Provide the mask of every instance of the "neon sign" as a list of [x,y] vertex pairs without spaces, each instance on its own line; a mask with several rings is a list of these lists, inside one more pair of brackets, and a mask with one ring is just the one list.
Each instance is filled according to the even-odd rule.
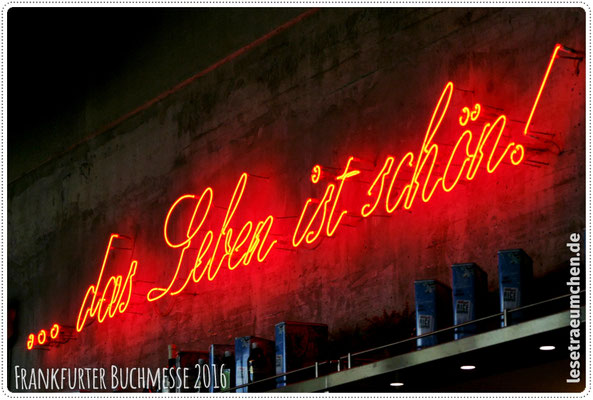
[[[483,107],[478,103],[462,107],[457,119],[459,134],[451,153],[445,154],[433,140],[450,108],[454,87],[453,82],[448,82],[444,87],[433,111],[419,151],[406,153],[397,160],[395,156],[387,156],[367,189],[362,194],[364,204],[358,209],[351,210],[338,206],[345,185],[362,172],[351,165],[358,160],[353,156],[349,157],[341,173],[327,183],[320,199],[307,198],[292,233],[291,245],[296,248],[306,244],[312,245],[323,236],[330,237],[335,235],[343,219],[350,212],[365,219],[380,209],[392,215],[398,208],[409,210],[418,196],[425,203],[429,202],[437,190],[450,193],[461,180],[472,181],[481,167],[485,167],[487,173],[493,174],[504,160],[514,167],[522,163],[526,151],[522,144],[511,141],[502,146],[501,141],[507,127],[508,116],[501,114],[476,129]],[[200,195],[186,194],[176,199],[168,210],[163,226],[163,237],[166,245],[177,253],[177,262],[168,285],[152,287],[146,295],[147,302],[154,302],[167,295],[176,296],[183,292],[190,283],[198,283],[205,277],[210,281],[214,280],[224,265],[230,270],[256,262],[263,263],[278,242],[269,238],[275,219],[271,214],[259,221],[249,220],[237,231],[230,227],[247,185],[248,173],[242,173],[228,204],[223,222],[219,230],[207,229],[199,242],[197,238],[211,212],[214,196],[213,188],[207,187]],[[110,236],[96,283],[89,286],[83,298],[76,323],[76,331],[81,333],[90,318],[101,323],[127,311],[132,294],[133,280],[140,261],[131,259],[127,274],[103,277],[115,241],[128,238],[114,233]],[[526,136],[559,50],[565,50],[559,43],[554,49],[523,131]],[[48,334],[44,328],[37,335],[30,333],[26,345],[28,350],[56,340],[61,326],[54,324]],[[171,239],[171,221],[182,222],[184,236],[182,240]],[[310,179],[313,184],[319,184],[324,173],[320,164],[312,168]],[[412,176],[400,191],[396,190],[395,181],[404,170]],[[188,221],[180,220],[180,207],[190,207],[193,211]],[[182,264],[189,262],[193,265],[185,277],[180,276]],[[453,172],[451,166],[460,156],[462,160],[457,172]],[[198,249],[194,259],[188,261],[189,248]],[[440,174],[434,169],[437,163],[446,166]]]
[[[135,274],[138,261],[134,260],[132,261],[127,275],[122,285],[123,276],[119,275],[111,276],[103,288],[103,275],[110,252],[113,248],[112,243],[116,239],[121,237],[117,234],[112,234],[109,240],[99,275],[96,284],[90,285],[86,292],[77,318],[76,327],[77,333],[83,329],[85,322],[88,317],[97,317],[97,322],[102,323],[106,317],[113,318],[118,313],[122,313],[126,310],[130,300],[132,292],[132,279]],[[87,301],[92,293],[91,304],[87,306]],[[97,301],[100,292],[102,292],[100,299]]]
[[[247,181],[247,174],[243,172],[236,186],[228,207],[227,212],[217,238],[211,255],[204,265],[204,257],[212,245],[214,234],[212,230],[207,231],[200,245],[193,269],[189,273],[181,287],[173,291],[170,291],[177,279],[186,251],[191,245],[192,241],[199,231],[210,211],[213,197],[213,190],[207,187],[197,201],[191,218],[187,226],[186,240],[179,243],[172,243],[168,236],[168,228],[170,217],[177,206],[183,201],[195,200],[195,195],[184,195],[177,199],[170,208],[164,224],[164,240],[170,248],[182,248],[176,270],[169,284],[166,288],[159,287],[153,288],[147,293],[147,300],[151,302],[160,299],[168,293],[173,296],[182,292],[190,281],[197,283],[206,275],[209,281],[213,281],[226,259],[229,270],[233,270],[241,264],[246,265],[250,264],[255,254],[258,262],[264,261],[277,241],[273,240],[267,245],[267,239],[273,224],[274,219],[271,215],[256,224],[252,221],[247,221],[233,240],[233,229],[229,225],[243,196]],[[222,241],[223,247],[223,252],[219,261],[215,261]],[[197,226],[193,228],[196,215],[200,221]],[[243,252],[233,264],[233,257],[237,257],[239,252]],[[201,207],[205,199],[207,203],[206,207]],[[249,239],[249,245],[244,246]]]

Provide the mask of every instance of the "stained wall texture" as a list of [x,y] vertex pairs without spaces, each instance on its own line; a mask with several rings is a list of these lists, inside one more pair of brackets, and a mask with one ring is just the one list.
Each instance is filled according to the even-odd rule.
[[[182,349],[205,350],[210,343],[232,343],[234,336],[255,335],[273,339],[273,324],[285,320],[327,322],[331,333],[352,328],[383,312],[413,313],[413,280],[433,277],[449,284],[451,263],[473,261],[487,271],[490,291],[498,289],[496,254],[499,249],[522,248],[533,258],[536,278],[563,277],[568,256],[565,246],[569,234],[585,229],[585,77],[583,61],[558,58],[533,119],[532,130],[547,133],[523,136],[523,129],[556,42],[577,50],[585,49],[585,12],[581,9],[498,9],[322,9],[109,130],[8,187],[8,297],[19,302],[18,340],[12,351],[13,366],[164,366],[167,343],[175,343]],[[505,161],[492,175],[482,167],[473,181],[460,183],[450,194],[438,190],[428,204],[417,199],[411,209],[364,219],[348,214],[334,235],[315,246],[292,248],[290,241],[298,217],[307,198],[320,198],[331,174],[339,174],[351,154],[360,159],[355,166],[363,172],[345,186],[341,201],[354,209],[389,154],[399,159],[408,152],[418,153],[438,98],[448,80],[456,84],[450,109],[434,139],[443,155],[449,153],[463,129],[455,124],[462,106],[481,102],[486,122],[504,112],[509,118],[505,140],[519,141],[526,146],[526,161],[516,167]],[[264,262],[229,270],[224,266],[214,280],[189,285],[182,294],[150,303],[144,298],[149,288],[169,284],[181,250],[168,247],[163,238],[163,224],[171,204],[183,194],[200,195],[207,186],[214,190],[213,207],[202,229],[219,230],[241,172],[249,173],[245,192],[230,227],[238,231],[246,221],[275,216],[272,234],[279,242]],[[129,311],[101,324],[91,323],[72,341],[50,351],[25,350],[26,335],[55,323],[74,326],[86,288],[96,281],[110,233],[133,237],[133,257],[139,261]],[[117,250],[105,273],[125,273],[130,250]],[[310,183],[311,168],[318,163],[327,174],[319,184]],[[188,222],[178,217],[169,229],[181,239]],[[408,170],[395,185],[401,188],[411,178]]]

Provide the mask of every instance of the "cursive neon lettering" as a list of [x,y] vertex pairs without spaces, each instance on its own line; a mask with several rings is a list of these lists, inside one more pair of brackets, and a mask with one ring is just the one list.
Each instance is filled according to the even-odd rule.
[[[387,156],[369,186],[363,193],[364,199],[359,213],[364,219],[376,213],[382,200],[388,215],[394,213],[400,206],[407,210],[411,209],[419,192],[423,203],[428,203],[439,188],[445,193],[450,193],[463,180],[472,181],[482,166],[490,174],[494,173],[506,159],[513,167],[521,164],[525,155],[525,146],[512,140],[501,144],[507,125],[507,116],[502,114],[487,121],[488,117],[481,116],[482,106],[478,103],[461,107],[459,116],[455,119],[458,136],[450,154],[442,151],[434,139],[439,132],[444,118],[449,114],[454,87],[454,83],[447,81],[434,107],[418,153],[408,151],[399,160],[396,167],[396,156]],[[269,215],[261,221],[250,220],[235,228],[231,226],[246,189],[248,174],[242,173],[236,185],[220,228],[203,232],[202,227],[211,214],[214,192],[212,188],[206,188],[200,196],[185,194],[175,200],[166,214],[162,232],[166,246],[178,252],[178,258],[167,286],[151,288],[146,295],[147,302],[155,301],[168,294],[172,296],[180,294],[190,282],[199,283],[205,275],[209,281],[215,279],[224,264],[231,272],[241,265],[247,266],[255,260],[261,263],[266,260],[278,241],[269,239],[274,223],[274,217]],[[328,237],[334,236],[349,211],[341,198],[344,185],[348,179],[361,174],[360,170],[351,168],[351,163],[361,161],[350,155],[341,174],[327,183],[320,200],[307,198],[292,232],[292,246],[296,248],[304,244],[314,244],[323,234]],[[118,274],[106,277],[105,271],[115,240],[121,239],[118,234],[111,234],[96,282],[88,287],[83,297],[76,323],[76,331],[80,333],[90,318],[96,318],[99,323],[127,311],[132,294],[133,281],[139,261],[131,260],[126,277]],[[534,115],[561,45],[556,44],[522,134],[527,134]],[[29,350],[48,342],[48,334],[44,328],[37,335],[30,333],[25,345]],[[313,184],[318,184],[324,175],[321,166],[317,164],[312,168],[310,179]],[[49,340],[57,340],[61,327],[56,322],[49,331]],[[183,210],[193,206],[190,219],[182,220]],[[181,239],[175,234],[177,226],[182,226]],[[460,162],[459,170],[453,171],[454,162]],[[403,188],[396,187],[397,180],[404,181]],[[480,130],[480,136],[475,140],[474,131]],[[402,172],[409,172],[410,176],[400,177]],[[181,279],[183,267],[188,273]]]
[[54,324],[51,329],[50,332],[50,338],[52,339],[56,339],[58,336],[60,330],[60,326],[58,324]]
[[29,333],[28,339],[26,345],[28,350],[29,350],[33,349],[35,341],[35,335],[31,333],[30,335]]
[[38,333],[37,340],[40,345],[44,345],[46,341],[47,338],[46,331],[43,329]]
[[551,57],[543,79],[534,102],[524,129],[524,136],[528,132],[531,121],[536,109],[542,93],[547,81],[558,52],[562,47],[563,45],[557,44],[554,49],[553,53]]
[[[241,264],[248,265],[252,260],[253,253],[257,253],[257,262],[263,262],[277,241],[271,241],[263,254],[262,253],[273,223],[273,217],[269,216],[256,224],[252,221],[247,221],[233,239],[234,229],[229,227],[244,194],[248,175],[243,172],[236,186],[230,201],[215,244],[210,255],[204,265],[204,258],[209,251],[213,242],[214,234],[212,230],[208,230],[204,236],[199,248],[192,268],[186,276],[183,284],[175,290],[171,290],[178,279],[184,258],[194,239],[209,215],[214,194],[211,188],[206,189],[200,197],[194,209],[192,216],[187,225],[185,239],[179,243],[172,243],[168,236],[169,224],[173,210],[183,200],[195,200],[195,195],[183,195],[173,203],[167,215],[163,232],[167,245],[172,248],[182,248],[174,274],[167,287],[154,287],[147,294],[147,301],[155,301],[167,294],[174,296],[182,292],[191,281],[198,284],[205,275],[211,282],[217,275],[224,263],[231,271]],[[218,260],[218,251],[222,246],[223,252]],[[194,222],[197,217],[200,221],[194,229]],[[233,257],[238,257],[237,261],[233,262]],[[201,206],[206,203],[206,207]],[[248,246],[244,245],[249,242]]]
[[328,219],[326,230],[327,236],[330,237],[334,234],[339,224],[343,217],[347,214],[347,210],[342,210],[334,224],[332,226],[332,218],[334,214],[341,193],[346,179],[360,174],[360,170],[355,170],[349,171],[350,165],[355,158],[351,156],[348,160],[345,167],[344,172],[335,179],[340,182],[337,193],[333,202],[331,210],[329,214]]
[[[115,316],[116,312],[123,313],[126,309],[131,296],[132,283],[132,279],[135,274],[137,266],[137,260],[132,260],[124,285],[121,286],[122,276],[118,275],[110,277],[98,302],[97,300],[102,282],[103,275],[114,239],[119,238],[118,234],[111,234],[96,284],[90,285],[87,290],[80,308],[76,324],[76,328],[77,332],[81,332],[86,322],[87,318],[92,318],[96,316],[99,323],[102,323],[107,316],[111,318]],[[127,295],[124,301],[123,296],[123,291],[127,291]],[[106,308],[102,311],[103,303],[108,302]],[[107,293],[111,293],[111,298],[108,301]],[[89,298],[91,299],[91,305],[86,305]],[[107,290],[111,288],[111,292]]]

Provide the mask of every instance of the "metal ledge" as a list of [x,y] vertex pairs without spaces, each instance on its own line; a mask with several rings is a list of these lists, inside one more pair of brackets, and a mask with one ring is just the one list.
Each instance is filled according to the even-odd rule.
[[[326,390],[363,379],[369,378],[438,360],[468,352],[504,343],[551,331],[569,326],[570,321],[569,310],[503,328],[471,336],[439,345],[393,357],[361,366],[309,380],[292,384],[285,387],[275,389],[270,392],[317,392]],[[585,307],[580,307],[580,314],[581,323],[585,320]]]

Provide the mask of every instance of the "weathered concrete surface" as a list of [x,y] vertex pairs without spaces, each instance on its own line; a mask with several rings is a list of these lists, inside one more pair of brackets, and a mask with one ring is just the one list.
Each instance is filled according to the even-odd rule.
[[[313,164],[342,168],[350,154],[380,166],[386,155],[402,156],[409,151],[418,152],[432,111],[445,83],[451,79],[459,88],[475,92],[455,92],[454,98],[500,108],[512,119],[526,120],[555,43],[585,49],[583,9],[454,9],[334,10],[321,10],[298,25],[199,80],[186,89],[9,187],[8,232],[8,296],[20,302],[19,339],[13,351],[13,364],[28,366],[163,366],[168,342],[173,342],[183,349],[204,349],[211,343],[228,343],[236,336],[252,334],[272,339],[274,323],[287,319],[329,323],[330,333],[349,328],[383,312],[413,310],[413,279],[436,278],[449,283],[451,263],[475,261],[487,271],[491,291],[497,288],[496,250],[521,247],[531,255],[538,278],[562,270],[568,258],[565,244],[570,233],[582,230],[585,224],[585,66],[573,60],[557,60],[531,128],[556,134],[546,142],[526,138],[526,145],[546,151],[526,154],[544,165],[501,166],[492,176],[482,170],[473,182],[458,185],[453,192],[436,194],[428,205],[417,201],[411,212],[398,211],[392,216],[346,221],[333,239],[325,239],[315,250],[273,251],[265,263],[220,272],[215,280],[190,287],[187,294],[147,304],[140,295],[128,314],[85,328],[78,339],[49,352],[25,350],[26,335],[56,322],[73,326],[86,288],[95,282],[110,232],[135,237],[134,258],[139,260],[137,280],[167,285],[179,254],[166,246],[162,236],[163,222],[171,203],[184,193],[200,194],[207,185],[214,189],[214,204],[225,207],[242,171],[270,179],[250,178],[235,223],[238,228],[243,218],[298,215],[306,199],[323,193],[308,181]],[[276,221],[273,232],[289,242],[296,220],[288,219]],[[444,149],[459,133],[443,130],[435,140]],[[225,211],[218,208],[208,227],[218,227]],[[152,284],[136,282],[135,293],[145,294]],[[522,124],[516,124],[511,135],[520,138]],[[358,190],[366,190],[368,183],[358,182]],[[367,182],[374,173],[368,172],[360,178]]]
[[[7,21],[10,26],[7,47],[10,60],[8,82],[11,107],[9,111],[10,126],[9,130],[8,181],[12,182],[47,160],[55,158],[73,145],[102,130],[116,119],[216,62],[304,12],[298,8],[169,8],[121,9],[115,12],[111,9],[49,9],[39,10],[15,7],[8,10]],[[46,76],[49,81],[40,91],[36,79]],[[62,71],[55,67],[58,62],[62,64]],[[109,21],[109,30],[105,30],[105,21]]]

